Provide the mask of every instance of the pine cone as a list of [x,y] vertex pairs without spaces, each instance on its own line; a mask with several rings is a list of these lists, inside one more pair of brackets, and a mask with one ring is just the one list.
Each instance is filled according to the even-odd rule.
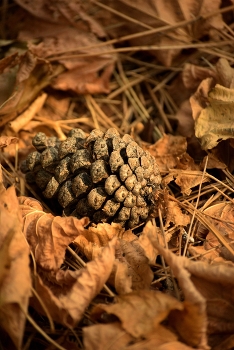
[[43,133],[37,133],[32,142],[37,151],[29,154],[27,158],[21,165],[21,169],[26,175],[26,181],[35,183],[46,198],[56,198],[64,210],[64,216],[72,215],[78,217],[88,216],[92,222],[115,222],[120,223],[124,226],[132,228],[144,221],[149,217],[151,210],[155,206],[154,197],[155,190],[159,189],[161,181],[159,170],[154,158],[148,152],[143,150],[127,133],[121,138],[119,134],[115,129],[111,128],[104,133],[100,130],[94,129],[88,136],[80,129],[72,129],[65,141],[60,141],[54,137],[48,137]]

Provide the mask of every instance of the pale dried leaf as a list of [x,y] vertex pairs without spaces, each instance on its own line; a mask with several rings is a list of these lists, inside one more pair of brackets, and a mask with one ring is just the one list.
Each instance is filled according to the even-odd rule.
[[[87,240],[88,241],[93,243],[97,246],[101,247],[107,245],[107,244],[113,237],[117,237],[125,239],[125,236],[130,234],[132,238],[133,237],[136,238],[136,236],[132,234],[132,230],[125,231],[123,227],[121,225],[113,223],[111,225],[106,223],[100,223],[95,227],[91,226],[82,233],[82,234]],[[73,241],[76,242],[76,240]]]
[[[214,148],[221,141],[233,138],[234,118],[233,119],[234,111],[234,105],[233,101],[234,97],[234,89],[226,88],[218,84],[212,89],[202,91],[203,81],[196,92],[191,99],[191,104],[195,121],[195,136],[200,139],[202,148],[206,150]],[[208,105],[203,104],[206,99]]]
[[38,201],[34,199],[20,196],[19,201],[23,219],[23,231],[37,262],[43,269],[50,270],[57,270],[63,262],[67,246],[78,236],[84,231],[84,227],[89,223],[88,218],[78,219],[72,216],[68,217],[61,217],[57,216],[55,217],[51,214],[44,212],[42,207]]
[[[21,346],[23,337],[29,299],[31,292],[31,282],[29,264],[29,247],[22,232],[22,220],[21,220],[19,207],[14,187],[10,187],[5,191],[1,191],[0,197],[0,213],[1,217],[0,238],[0,248],[4,247],[7,251],[2,253],[6,254],[7,258],[4,272],[1,276],[1,282],[0,289],[1,293],[0,308],[0,325],[9,335],[18,350]],[[5,244],[7,240],[9,244]],[[4,260],[0,263],[4,264]]]

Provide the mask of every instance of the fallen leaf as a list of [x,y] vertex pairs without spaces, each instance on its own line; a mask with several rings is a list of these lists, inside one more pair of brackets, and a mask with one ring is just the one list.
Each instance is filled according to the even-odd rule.
[[[5,119],[10,120],[6,115],[14,115],[11,113],[17,112],[21,112],[27,105],[31,103],[41,90],[43,88],[48,85],[51,79],[56,73],[55,70],[52,75],[51,67],[48,62],[41,58],[36,57],[32,52],[28,51],[22,55],[18,56],[18,60],[15,62],[15,66],[13,68],[10,64],[10,69],[6,70],[5,75],[0,75],[1,79],[4,79],[4,83],[5,84],[1,83],[1,90],[6,90],[6,84],[11,84],[8,97],[4,97],[4,100],[1,100],[0,115],[5,115],[0,121],[0,125],[4,125],[6,123]],[[38,83],[35,86],[35,81]]]
[[29,264],[29,247],[22,232],[22,220],[21,220],[19,207],[14,187],[10,187],[6,190],[2,190],[0,194],[0,215],[1,219],[0,236],[0,252],[2,260],[1,261],[2,266],[1,269],[0,291],[1,295],[0,306],[0,322],[1,328],[5,330],[11,338],[17,349],[21,348],[24,332],[26,317],[31,289],[31,282]]
[[[185,195],[189,195],[192,191],[191,189],[196,186],[200,184],[202,179],[202,172],[196,170],[192,171],[192,170],[187,171],[172,169],[168,175],[164,177],[163,182],[164,184],[168,184],[170,182],[175,178],[175,183],[179,186],[180,186],[182,194]],[[203,178],[203,183],[209,181],[209,177],[205,175]]]
[[186,138],[181,136],[174,136],[169,134],[169,135],[164,134],[162,138],[158,140],[155,144],[148,146],[144,146],[144,148],[150,152],[155,158],[161,172],[163,171],[167,171],[176,167],[179,158],[186,153],[187,145]]
[[60,1],[59,4],[55,1],[49,4],[44,0],[35,1],[34,5],[24,0],[16,0],[16,2],[30,13],[36,17],[42,20],[47,21],[50,23],[65,24],[72,23],[75,27],[77,23],[75,16],[79,13],[80,18],[89,26],[90,31],[96,34],[101,37],[105,36],[105,33],[101,26],[97,23],[93,17],[84,12],[82,5],[80,1],[70,2],[64,1]]
[[[216,338],[216,343],[215,345],[218,345],[218,341],[221,342],[231,334],[233,334],[234,327],[233,310],[234,312],[233,301],[233,292],[232,294],[234,283],[232,277],[234,269],[234,266],[221,263],[215,263],[212,265],[206,264],[202,262],[191,263],[187,268],[191,275],[191,278],[198,291],[206,298],[208,321],[208,328],[211,341]],[[218,333],[220,336],[218,340],[216,336]]]
[[0,136],[0,148],[2,148],[11,145],[9,144],[14,144],[18,143],[19,139],[16,137],[4,136]]
[[[184,305],[184,309],[172,311],[171,316],[171,322],[177,330],[181,337],[188,345],[200,347],[202,349],[209,349],[207,342],[207,338],[206,334],[207,330],[206,301],[202,294],[198,291],[190,279],[190,275],[187,270],[190,260],[184,257],[178,257],[168,250],[165,249],[157,243],[156,239],[151,234],[150,238],[154,247],[155,247],[164,258],[172,270],[174,275],[178,280],[179,285],[183,292],[185,297]],[[185,328],[187,332],[184,332]]]
[[234,105],[233,101],[234,97],[234,90],[225,87],[218,84],[217,83],[213,89],[211,87],[212,81],[208,79],[201,83],[196,93],[190,98],[193,113],[193,117],[195,121],[195,136],[200,139],[202,148],[206,150],[214,148],[221,141],[233,138],[233,117]]
[[124,331],[119,322],[115,322],[108,324],[99,324],[88,327],[84,327],[83,329],[84,343],[85,349],[94,350],[101,350],[105,349],[112,350],[117,350],[125,348],[128,348],[128,344],[134,340],[134,337]]
[[[138,241],[136,241],[136,244],[139,244],[144,250],[145,254],[149,261],[149,264],[154,265],[155,265],[157,255],[158,255],[157,251],[154,249],[148,236],[149,232],[150,233],[158,237],[160,237],[161,231],[158,227],[154,226],[151,221],[148,221],[144,227],[142,232],[140,236]],[[166,241],[167,239],[168,235],[167,237],[166,235]]]
[[[185,309],[181,311],[172,311],[171,316],[171,322],[176,328],[180,335],[188,344],[202,348],[207,349],[207,326],[210,334],[209,343],[216,341],[215,345],[224,341],[224,337],[229,338],[229,333],[233,333],[234,326],[233,313],[233,297],[232,293],[234,282],[232,278],[234,268],[233,264],[229,265],[220,263],[211,265],[201,262],[194,262],[187,258],[183,257],[178,257],[171,252],[158,245],[154,237],[150,236],[153,245],[163,256],[165,260],[171,268],[175,277],[176,277],[185,297],[184,305]],[[218,333],[221,335],[217,338]]]
[[[97,227],[90,227],[86,230],[74,240],[74,243],[78,245],[79,249],[86,255],[89,261],[99,255],[102,250],[102,247],[106,246],[109,241],[114,237],[119,237],[116,248],[116,261],[111,275],[109,281],[116,288],[120,294],[125,293],[131,289],[136,289],[149,288],[153,277],[149,262],[141,245],[137,243],[139,239],[129,230],[125,231],[120,225],[112,223],[112,225],[103,223],[105,224],[98,224]],[[126,276],[126,282],[120,273],[120,270],[124,272],[124,276]]]
[[95,350],[103,349],[116,350],[123,349],[121,348],[132,350],[150,350],[154,348],[164,350],[172,350],[176,349],[181,350],[191,350],[192,348],[187,346],[182,343],[177,341],[177,336],[173,333],[164,327],[160,325],[157,327],[156,331],[147,336],[147,339],[139,339],[133,337],[124,330],[119,322],[113,322],[115,323],[103,324],[99,324],[88,327],[83,327],[84,343],[86,349]]
[[[219,232],[221,236],[223,236],[232,248],[234,248],[232,243],[234,238],[233,229],[233,224],[232,226],[234,211],[234,204],[230,203],[221,202],[211,206],[204,210],[203,213],[207,215],[209,219],[213,224]],[[202,238],[205,239],[203,246],[199,251],[199,254],[211,251],[210,253],[204,255],[203,260],[207,260],[213,262],[221,260],[220,257],[225,260],[234,262],[234,256],[228,251],[226,247],[220,245],[220,243],[216,236],[210,231],[206,228],[205,234],[206,235],[202,234]],[[204,226],[201,224],[199,224],[197,232],[197,236],[201,236],[200,232],[204,231]],[[198,253],[196,249],[197,247],[193,247],[193,253]]]
[[128,268],[128,274],[131,278],[132,282],[132,286],[131,286],[133,290],[148,289],[153,279],[153,273],[149,265],[148,259],[145,255],[144,249],[138,244],[134,242],[128,242],[123,240],[119,240],[116,249],[116,254],[118,259],[122,262],[126,264]]
[[[35,285],[35,289],[40,296],[51,316],[54,320],[68,327],[74,327],[81,318],[94,297],[100,292],[108,278],[112,270],[115,257],[115,245],[116,239],[114,238],[102,251],[102,255],[92,261],[87,263],[85,267],[79,270],[74,271],[68,270],[67,271],[59,270],[53,273],[34,276],[36,284]],[[30,304],[40,313],[44,314],[44,311],[40,303],[34,295],[31,299]]]
[[[39,57],[60,63],[66,70],[53,79],[51,85],[54,89],[73,91],[78,94],[97,93],[105,93],[109,92],[109,81],[113,71],[116,58],[114,54],[108,54],[107,51],[113,51],[112,45],[99,45],[103,43],[100,39],[106,38],[106,33],[100,24],[91,16],[84,10],[83,5],[80,1],[72,2],[64,2],[49,4],[45,1],[36,2],[35,6],[20,0],[16,2],[31,14],[27,19],[22,26],[18,39],[28,41],[30,49],[33,53]],[[79,57],[80,54],[87,54],[89,57]],[[35,45],[35,41],[40,37],[40,42]],[[78,14],[79,21],[76,20]]]
[[186,63],[183,70],[182,75],[183,82],[185,87],[189,89],[195,89],[195,91],[201,82],[201,81],[207,78],[213,78],[217,80],[218,77],[215,68],[213,69],[207,67],[203,67],[195,65],[190,63]]
[[[133,3],[131,0],[119,0],[117,1],[110,0],[101,2],[118,12],[113,13],[107,9],[102,9],[102,6],[98,4],[99,8],[95,16],[100,23],[107,27],[107,31],[110,36],[119,38],[125,35],[139,33],[144,31],[145,35],[140,36],[136,38],[129,38],[130,44],[134,46],[149,46],[150,53],[156,56],[158,60],[168,67],[172,65],[172,61],[180,54],[182,48],[176,48],[177,45],[186,44],[191,42],[192,37],[194,41],[207,35],[212,38],[212,29],[221,30],[224,25],[221,14],[218,13],[220,6],[220,0],[214,0],[211,5],[209,0],[202,1],[190,0],[185,2],[181,0],[176,2],[170,1],[164,2],[164,1],[138,0]],[[169,30],[165,32],[159,29],[169,25],[172,26],[185,20],[189,21],[194,18],[198,19],[188,26]],[[155,50],[150,48],[150,45],[156,45],[159,47],[167,46],[166,50]],[[213,12],[217,12],[216,16],[212,16],[204,19],[201,17]],[[130,13],[133,21],[124,18],[121,14],[129,16]],[[158,32],[151,34],[146,32],[158,28]],[[90,7],[90,2],[85,6]]]
[[173,309],[183,310],[182,303],[178,301],[174,298],[168,295],[155,291],[139,290],[139,291],[116,297],[116,303],[108,305],[102,304],[95,305],[91,316],[97,319],[105,312],[117,316],[121,322],[123,329],[129,334],[137,338],[140,337],[145,337],[152,332],[157,330],[158,325],[166,318]]
[[130,273],[129,272],[129,268],[127,264],[126,263],[116,259],[114,263],[112,272],[109,278],[108,282],[113,285],[118,295],[126,294],[132,292],[132,285],[133,285],[132,281],[132,277]]
[[63,262],[64,260],[66,248],[74,239],[84,231],[84,227],[89,223],[88,219],[84,218],[80,220],[72,216],[66,217],[53,216],[53,214],[45,213],[40,203],[35,199],[24,197],[20,197],[19,200],[23,221],[23,231],[33,253],[36,261],[38,265],[47,270],[58,270]]
[[165,228],[170,228],[168,227],[172,224],[176,226],[181,226],[185,227],[189,224],[191,219],[189,215],[187,214],[182,213],[182,211],[177,202],[171,201],[169,200],[167,203],[167,210],[166,217]]
[[[85,67],[83,69],[79,68],[73,69],[61,74],[56,78],[54,79],[52,84],[51,84],[53,88],[66,91],[67,90],[71,90],[79,94],[87,94],[108,93],[110,92],[109,85],[109,81],[113,71],[114,65],[111,63],[106,65],[104,59],[100,70],[97,66],[98,59],[96,57],[95,62],[86,63],[85,61],[85,66],[92,67],[93,65],[93,72],[87,72],[88,69]],[[99,77],[98,71],[104,69]]]
[[194,121],[192,117],[192,113],[191,108],[189,101],[190,100],[186,100],[182,102],[178,111],[175,116],[175,119],[178,120],[178,124],[177,131],[179,135],[186,137],[192,137],[194,134]]

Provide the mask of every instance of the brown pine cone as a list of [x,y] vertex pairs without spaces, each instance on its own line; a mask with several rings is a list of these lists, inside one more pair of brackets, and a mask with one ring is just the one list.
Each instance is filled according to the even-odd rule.
[[80,129],[72,129],[64,142],[52,137],[48,137],[43,133],[38,133],[33,140],[33,144],[36,150],[28,155],[27,159],[21,164],[21,169],[26,175],[26,181],[34,181],[45,197],[57,199],[64,210],[64,215],[73,215],[79,217],[88,216],[92,222],[115,222],[120,223],[124,226],[132,228],[146,220],[155,206],[154,195],[156,190],[160,188],[161,178],[158,167],[154,158],[149,152],[145,151],[127,134],[121,138],[116,129],[112,128],[104,132],[94,129],[88,136]]

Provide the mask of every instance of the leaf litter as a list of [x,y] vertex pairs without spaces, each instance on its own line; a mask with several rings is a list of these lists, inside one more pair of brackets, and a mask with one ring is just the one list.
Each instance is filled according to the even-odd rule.
[[[195,349],[231,349],[233,345],[233,255],[233,155],[233,5],[228,3],[189,0],[183,1],[137,1],[134,5],[128,0],[110,1],[64,1],[56,2],[34,1],[33,5],[27,1],[17,0],[5,4],[2,10],[3,19],[0,25],[1,41],[0,82],[0,147],[1,151],[0,194],[0,253],[2,264],[0,271],[0,344],[3,349],[67,349]],[[162,176],[162,190],[157,193],[154,219],[128,230],[116,223],[91,225],[87,217],[64,216],[53,201],[45,200],[31,182],[26,181],[18,166],[32,150],[31,143],[37,131],[64,141],[72,128],[81,128],[87,135],[94,127],[105,131],[114,126],[121,135],[127,133],[156,159]]]

